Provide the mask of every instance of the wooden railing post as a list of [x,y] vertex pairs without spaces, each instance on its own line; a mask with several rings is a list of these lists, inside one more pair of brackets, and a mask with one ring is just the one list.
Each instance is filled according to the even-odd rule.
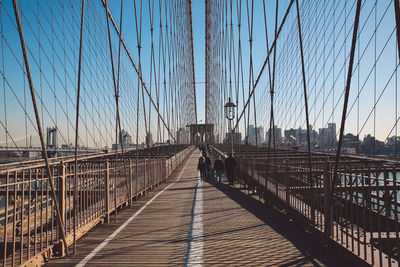
[[332,221],[332,206],[329,205],[329,197],[331,193],[331,184],[330,169],[330,165],[328,159],[326,159],[324,166],[324,215],[325,233],[325,237],[328,238],[332,235],[332,226],[333,228]]
[[110,222],[110,187],[109,189],[110,181],[110,164],[108,160],[106,161],[105,172],[105,202],[106,222]]
[[[59,185],[59,202],[60,216],[64,226],[66,226],[66,183],[65,170],[66,170],[64,162],[61,161],[59,165],[59,177],[60,175],[58,187]],[[58,250],[58,255],[62,257],[65,256],[65,249],[64,245],[60,245]],[[59,225],[59,236],[62,236],[61,229],[62,226]],[[63,242],[62,240],[59,242]]]

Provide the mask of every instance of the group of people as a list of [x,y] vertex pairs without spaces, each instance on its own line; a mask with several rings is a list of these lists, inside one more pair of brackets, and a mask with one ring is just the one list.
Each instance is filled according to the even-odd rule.
[[225,158],[225,163],[222,159],[222,156],[218,156],[218,157],[214,162],[213,167],[211,164],[211,159],[205,151],[206,149],[202,150],[201,147],[202,155],[199,159],[197,168],[200,172],[201,180],[203,181],[208,180],[212,180],[214,176],[215,171],[215,179],[217,184],[221,183],[222,175],[225,171],[230,185],[233,185],[234,177],[234,173],[236,165],[236,161],[231,152],[226,160]]

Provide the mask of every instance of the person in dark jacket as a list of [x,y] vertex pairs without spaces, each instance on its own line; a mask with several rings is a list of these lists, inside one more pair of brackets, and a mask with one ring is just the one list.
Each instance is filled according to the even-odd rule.
[[230,185],[233,185],[234,175],[235,168],[236,166],[236,162],[235,158],[234,158],[232,153],[230,153],[228,158],[225,161],[225,165],[226,175],[228,179]]
[[204,162],[206,171],[205,172],[205,178],[211,180],[212,172],[213,172],[211,164],[211,160],[207,154],[205,157],[205,158]]
[[205,161],[203,156],[200,156],[198,163],[197,170],[201,171],[200,172],[201,181],[203,181],[205,177],[206,167],[205,162],[203,161]]
[[221,156],[217,156],[219,157],[214,161],[214,170],[216,174],[216,183],[219,184],[221,180],[222,175],[224,171],[224,164]]

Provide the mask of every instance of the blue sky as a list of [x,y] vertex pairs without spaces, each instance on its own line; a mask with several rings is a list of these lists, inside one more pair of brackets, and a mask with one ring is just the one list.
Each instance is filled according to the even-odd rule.
[[[71,2],[62,0],[46,2],[30,0],[19,1],[32,72],[44,128],[55,125],[60,129],[60,143],[70,143],[73,139],[75,116],[74,112],[79,28],[80,8],[79,1]],[[383,141],[390,133],[398,116],[398,58],[396,46],[393,5],[391,0],[383,0],[378,2],[364,0],[361,12],[359,37],[356,52],[346,132],[359,133],[361,137],[368,133],[374,134]],[[326,127],[328,122],[336,122],[339,126],[343,100],[342,94],[345,84],[356,1],[337,0],[333,1],[300,1],[306,68],[310,121],[315,129]],[[82,144],[110,145],[114,139],[114,101],[105,20],[105,13],[100,1],[87,1],[84,37],[83,93],[82,101],[81,134]],[[2,29],[3,33],[0,68],[5,80],[1,85],[0,104],[0,145],[4,145],[6,137],[21,141],[18,145],[26,144],[30,135],[35,135],[35,122],[28,92],[27,81],[24,75],[22,56],[11,1],[3,1],[1,8]],[[305,127],[305,119],[295,7],[293,6],[277,44],[275,111],[277,125],[285,129]],[[193,0],[192,6],[193,16],[194,48],[198,118],[204,122],[205,80],[204,74],[205,50],[204,29],[205,15],[203,0]],[[138,97],[136,89],[137,77],[126,55],[122,53],[121,104],[124,127],[131,133],[136,132],[136,112],[132,105]],[[253,65],[256,76],[267,54],[262,1],[254,1]],[[134,61],[138,64],[137,41],[133,1],[124,0],[123,35]],[[142,66],[144,80],[150,86],[150,49],[151,45],[148,1],[142,1]],[[266,68],[256,89],[257,124],[266,127],[269,123],[269,86]],[[249,78],[249,50],[246,1],[242,0],[242,42],[245,92],[247,93]],[[159,0],[154,0],[154,40],[157,65],[159,56]],[[275,16],[275,1],[266,1],[269,41],[272,42]],[[238,48],[237,15],[236,5],[241,0],[233,0],[233,36],[236,61]],[[120,1],[109,1],[114,20],[119,24],[120,10]],[[280,23],[289,1],[279,1],[278,21]],[[143,111],[140,115],[139,136],[143,138],[145,129]],[[157,124],[154,108],[152,109],[151,130],[155,131]],[[115,59],[118,46],[117,37],[112,30]],[[243,97],[239,96],[239,112],[243,107]],[[160,108],[165,111],[162,92]],[[250,125],[255,123],[253,114],[250,118]],[[244,132],[244,120],[239,129]],[[165,16],[163,12],[162,19],[165,28]],[[141,1],[136,0],[138,10]],[[164,75],[158,73],[158,79]],[[153,83],[153,99],[155,87]],[[147,112],[149,107],[146,99]]]

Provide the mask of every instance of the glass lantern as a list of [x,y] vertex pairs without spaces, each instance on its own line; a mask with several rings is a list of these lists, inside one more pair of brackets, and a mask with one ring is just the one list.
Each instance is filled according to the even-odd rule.
[[227,103],[226,103],[224,107],[225,115],[226,118],[231,121],[232,120],[235,118],[235,109],[236,105],[232,102],[231,103],[231,98],[229,98]]

